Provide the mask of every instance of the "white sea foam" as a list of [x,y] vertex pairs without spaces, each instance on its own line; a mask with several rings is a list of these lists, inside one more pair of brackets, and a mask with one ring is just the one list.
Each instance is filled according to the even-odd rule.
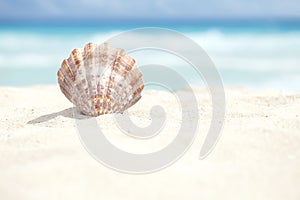
[[[223,32],[216,30],[210,30],[199,32],[183,32],[186,36],[190,38],[200,45],[211,58],[220,72],[226,84],[259,85],[262,87],[268,87],[272,85],[280,88],[285,87],[294,90],[299,90],[300,70],[300,32],[257,32]],[[119,31],[88,34],[70,34],[60,33],[49,34],[34,32],[23,32],[19,33],[15,32],[2,32],[0,34],[0,70],[6,68],[14,69],[15,68],[58,68],[61,62],[64,58],[68,57],[71,50],[77,47],[83,47],[86,43],[91,41],[100,43],[119,33]],[[188,69],[188,64],[179,58],[159,51],[142,51],[131,53],[140,64],[148,64],[152,63],[165,65],[180,71],[186,76],[193,76],[194,72]],[[165,42],[169,42],[175,45],[179,45],[171,38]],[[127,42],[132,42],[137,36],[133,36],[133,38]],[[247,76],[253,76],[248,79]]]
[[262,71],[263,70],[278,70],[282,71],[289,70],[294,70],[299,71],[300,55],[300,32],[282,33],[238,33],[224,34],[220,32],[212,31],[214,32],[208,32],[201,34],[187,34],[205,49],[208,54],[214,61],[217,66],[221,68],[226,68],[256,70]]
[[[272,69],[270,70],[278,69],[282,70],[291,69],[298,69],[300,61],[300,32],[282,33],[228,33],[224,33],[217,31],[208,31],[204,32],[183,33],[192,39],[200,45],[208,54],[219,68],[232,68],[257,70]],[[26,60],[24,67],[38,67],[49,66],[49,61],[53,59],[53,64],[62,57],[67,56],[71,50],[76,47],[82,47],[86,43],[90,41],[102,42],[118,32],[114,32],[85,35],[71,35],[57,34],[51,35],[47,34],[13,33],[0,33],[0,67],[22,67],[22,60]],[[157,59],[163,61],[165,56],[159,56],[159,52],[156,56]],[[170,42],[174,43],[171,37]],[[173,64],[171,59],[169,62]]]

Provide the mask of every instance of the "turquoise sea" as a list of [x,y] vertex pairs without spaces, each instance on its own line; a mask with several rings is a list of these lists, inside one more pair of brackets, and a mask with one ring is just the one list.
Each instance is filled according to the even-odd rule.
[[[135,28],[151,26],[173,29],[191,38],[202,47],[214,62],[223,80],[224,86],[245,87],[264,89],[277,89],[288,92],[300,92],[300,22],[288,22],[266,23],[249,21],[251,22],[207,22],[146,24],[140,23],[127,23],[63,24],[54,23],[42,24],[0,24],[0,86],[25,86],[51,84],[57,84],[56,73],[63,59],[68,57],[72,49],[83,46],[88,42],[95,42],[100,43],[121,32]],[[155,52],[148,51],[135,56],[143,60],[143,56],[152,59],[157,63],[162,63],[180,71],[187,72],[183,75],[194,84],[202,86],[203,82],[191,71],[186,70],[185,64],[174,58]]]

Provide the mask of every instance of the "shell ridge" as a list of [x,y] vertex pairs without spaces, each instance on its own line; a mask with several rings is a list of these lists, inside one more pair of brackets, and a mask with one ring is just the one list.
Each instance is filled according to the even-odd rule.
[[[133,96],[134,88],[135,84],[138,82],[138,78],[142,78],[140,77],[135,76],[135,71],[139,70],[137,69],[135,60],[130,57],[127,55],[126,55],[120,59],[121,63],[121,65],[124,69],[125,72],[124,77],[124,81],[125,88],[129,88],[128,89],[126,92],[125,97],[123,96],[122,102],[123,102],[122,108],[120,109],[125,110],[131,106],[130,103],[132,101],[134,94]],[[125,98],[126,96],[126,99],[123,98]]]
[[[138,82],[134,79],[141,78],[141,77],[142,76],[138,77],[133,76],[135,69],[137,69],[135,64],[135,60],[126,56],[119,56],[115,63],[115,67],[118,70],[114,70],[114,77],[120,79],[118,80],[119,84],[114,85],[114,92],[112,96],[114,100],[119,98],[119,102],[113,102],[117,105],[114,106],[114,111],[117,112],[122,112],[127,108],[131,106],[127,104],[131,101],[133,95],[133,91],[132,81],[133,83]],[[126,68],[126,66],[129,62],[131,66],[128,68]]]
[[61,90],[63,88],[66,93],[67,91],[68,97],[67,97],[71,102],[73,101],[71,97],[72,97],[71,93],[73,92],[72,86],[72,82],[68,80],[67,76],[65,74],[63,69],[61,69],[58,71],[59,81],[58,79]]
[[84,75],[85,80],[87,83],[87,88],[85,89],[86,97],[86,103],[90,109],[91,113],[93,111],[95,107],[94,96],[94,84],[93,84],[95,81],[93,66],[97,66],[96,59],[95,61],[95,56],[97,52],[97,45],[96,47],[93,43],[89,43],[85,46],[84,51],[84,55],[86,55],[85,59],[83,60],[84,64],[83,65],[85,69],[85,77]]
[[[70,100],[74,105],[83,108],[80,110],[88,110],[88,108],[83,102],[83,96],[84,96],[79,85],[80,81],[82,80],[81,77],[80,71],[82,72],[83,70],[81,66],[82,66],[82,62],[78,61],[81,59],[82,61],[82,55],[83,49],[81,48],[77,48],[79,49],[74,49],[71,53],[68,59],[66,59],[66,63],[68,66],[73,75],[72,84],[70,84],[72,89],[68,89],[68,93],[69,99],[71,96],[71,100]],[[68,77],[65,72],[64,74],[64,78],[67,79],[68,79]],[[63,87],[66,85],[64,84],[59,84]],[[62,65],[62,68],[60,68],[65,70]]]
[[122,53],[123,50],[121,49],[109,47],[108,45],[106,46],[109,50],[110,49],[111,55],[114,55],[114,60],[110,59],[111,62],[110,63],[107,67],[106,65],[105,71],[106,79],[104,95],[105,100],[109,99],[109,106],[108,104],[109,113],[114,110],[112,109],[116,104],[117,103],[113,97],[112,99],[112,92],[114,91],[115,79],[115,72],[117,64],[116,65],[118,56]]
[[[106,63],[104,76],[106,80],[103,94],[103,98],[107,101],[109,98],[109,101],[113,101],[112,100],[110,96],[111,88],[111,76],[112,78],[114,64],[116,59],[109,59],[109,55],[114,55],[114,57],[115,57],[117,53],[117,49],[111,47],[106,43],[104,43],[104,44],[106,51],[103,52],[107,52],[108,55],[104,55],[106,56],[105,58],[107,59],[105,63]],[[111,112],[110,108],[110,104],[108,112]],[[114,102],[109,102],[109,104],[113,103]],[[108,53],[110,52],[111,54]]]
[[109,83],[112,72],[111,68],[113,64],[115,59],[114,59],[116,51],[116,49],[111,47],[106,43],[99,45],[99,47],[100,53],[99,51],[100,62],[100,66],[102,66],[103,70],[101,71],[101,75],[97,78],[99,78],[98,86],[100,86],[100,95],[99,95],[97,100],[99,103],[99,113],[104,114],[111,113],[111,111],[110,107],[111,101],[108,94],[110,92],[109,87]]
[[[77,69],[77,74],[75,78],[74,85],[75,90],[73,95],[76,100],[77,105],[76,106],[84,108],[82,110],[86,112],[89,112],[88,97],[89,97],[87,93],[87,82],[85,76],[86,72],[86,68],[84,67],[85,61],[83,61],[81,66],[80,63],[77,64],[75,68]],[[84,51],[84,49],[79,49],[77,50],[81,51],[81,56]],[[73,56],[73,60],[75,60],[75,59]],[[83,59],[83,56],[82,57]]]

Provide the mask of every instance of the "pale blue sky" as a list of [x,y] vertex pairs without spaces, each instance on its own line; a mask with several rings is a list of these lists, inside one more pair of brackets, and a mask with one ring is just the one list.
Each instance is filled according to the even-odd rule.
[[78,19],[118,19],[122,18],[129,19],[198,19],[221,19],[228,18],[232,19],[247,18],[265,18],[269,19],[278,18],[300,18],[300,0],[204,0],[206,1],[198,0],[0,0],[0,20],[52,20],[63,19],[67,20]]

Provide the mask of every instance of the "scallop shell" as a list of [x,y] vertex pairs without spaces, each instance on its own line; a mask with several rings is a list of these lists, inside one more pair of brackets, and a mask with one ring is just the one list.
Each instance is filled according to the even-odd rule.
[[144,88],[144,84],[142,78],[142,74],[138,68],[134,59],[128,55],[126,53],[123,49],[111,47],[107,43],[99,44],[89,43],[83,48],[77,48],[72,51],[70,57],[62,62],[61,67],[57,72],[59,85],[62,92],[83,114],[91,116],[98,116],[103,114],[116,113],[122,113],[137,102],[141,97],[141,92]]

